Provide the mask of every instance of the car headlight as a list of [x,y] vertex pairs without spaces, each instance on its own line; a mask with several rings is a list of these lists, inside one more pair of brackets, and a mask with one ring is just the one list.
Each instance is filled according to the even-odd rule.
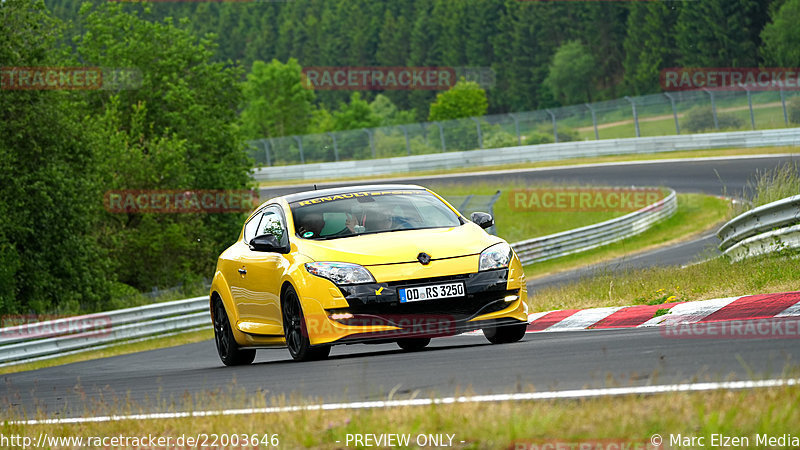
[[510,245],[506,243],[498,243],[486,249],[480,254],[479,263],[479,271],[503,268],[507,268],[511,260],[512,254],[512,250]]
[[341,262],[314,262],[305,264],[306,270],[310,273],[317,276],[328,279],[336,284],[341,285],[367,283],[374,283],[375,281],[373,277],[369,271],[361,265]]

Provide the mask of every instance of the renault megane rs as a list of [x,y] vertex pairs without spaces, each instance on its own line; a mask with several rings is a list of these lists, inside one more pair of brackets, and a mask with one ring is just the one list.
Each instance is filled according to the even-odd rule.
[[494,223],[490,214],[473,213],[469,221],[442,198],[424,187],[409,185],[376,185],[310,191],[274,198],[260,205],[245,223],[237,241],[219,256],[210,294],[210,305],[217,350],[224,365],[250,364],[258,348],[287,347],[294,360],[313,360],[327,357],[333,344],[396,342],[404,350],[421,350],[433,338],[480,330],[491,343],[509,343],[522,339],[527,325],[526,282],[520,261],[507,242],[484,231]]

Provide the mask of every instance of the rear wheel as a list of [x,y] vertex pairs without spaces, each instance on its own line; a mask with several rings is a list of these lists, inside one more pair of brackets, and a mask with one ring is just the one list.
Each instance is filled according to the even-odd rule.
[[397,345],[402,349],[406,351],[418,351],[423,349],[431,342],[431,338],[405,338],[397,341]]
[[309,340],[308,333],[301,306],[296,292],[293,287],[289,286],[283,294],[282,305],[282,311],[286,344],[293,359],[297,361],[307,361],[323,359],[327,358],[330,352],[330,346],[326,345],[312,347]]
[[517,342],[524,337],[527,327],[527,323],[521,323],[521,324],[501,326],[488,328],[483,329],[484,336],[493,344],[500,344]]
[[235,341],[229,320],[223,304],[221,300],[217,298],[214,302],[214,314],[213,323],[216,347],[221,361],[227,366],[246,365],[252,363],[255,357],[256,350],[252,349],[241,349]]

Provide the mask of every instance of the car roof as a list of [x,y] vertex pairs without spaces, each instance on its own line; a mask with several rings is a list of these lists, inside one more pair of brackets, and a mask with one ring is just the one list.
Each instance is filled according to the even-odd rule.
[[324,189],[307,191],[286,195],[282,197],[287,203],[291,203],[325,196],[329,196],[357,192],[392,190],[425,190],[425,188],[417,185],[401,184],[379,184],[377,185],[364,185],[348,186]]

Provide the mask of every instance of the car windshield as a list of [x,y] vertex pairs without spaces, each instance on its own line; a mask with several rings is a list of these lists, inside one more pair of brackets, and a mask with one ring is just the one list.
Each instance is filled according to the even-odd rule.
[[458,215],[438,198],[425,190],[386,192],[382,191],[364,192],[355,192],[314,198],[289,204],[292,212],[297,236],[307,239],[329,239],[359,235],[404,230],[450,227],[460,226],[462,223]]

